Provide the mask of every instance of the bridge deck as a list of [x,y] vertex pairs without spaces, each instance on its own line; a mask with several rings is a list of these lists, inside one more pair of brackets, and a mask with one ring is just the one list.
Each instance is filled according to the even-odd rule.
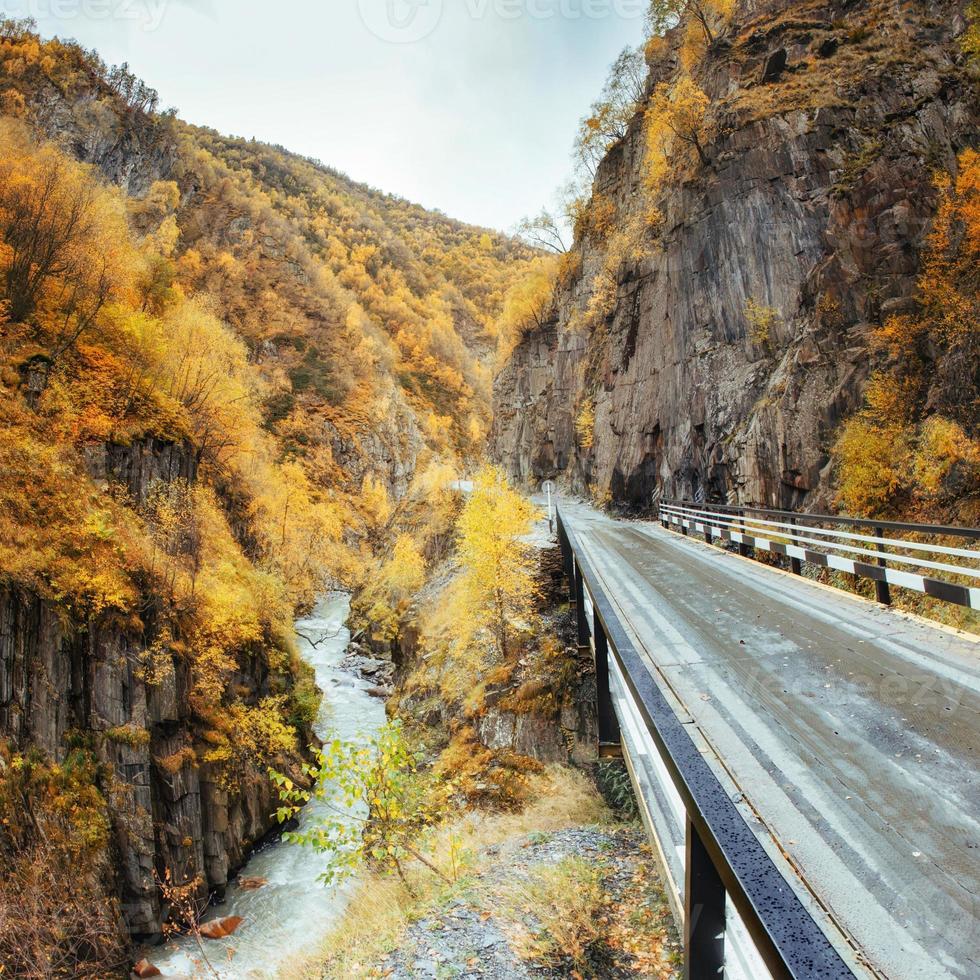
[[615,521],[584,506],[565,503],[561,512],[578,536],[663,690],[686,712],[713,752],[712,762],[771,853],[783,852],[827,911],[880,973],[891,978],[980,978],[980,783],[977,772],[980,737],[980,644],[970,638],[818,586],[648,524]]

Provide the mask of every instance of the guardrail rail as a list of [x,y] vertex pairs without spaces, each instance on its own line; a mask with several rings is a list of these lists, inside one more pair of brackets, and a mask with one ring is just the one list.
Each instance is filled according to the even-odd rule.
[[969,543],[980,540],[980,529],[964,527],[882,521],[724,505],[670,501],[660,503],[659,512],[663,527],[702,533],[709,544],[718,539],[736,544],[743,556],[760,550],[789,558],[791,572],[801,575],[803,562],[844,572],[874,581],[878,602],[891,603],[890,586],[900,586],[944,601],[980,610],[980,549],[945,543],[951,539]]
[[727,920],[729,903],[735,910],[759,957],[774,980],[853,980],[855,974],[809,912],[746,821],[661,690],[637,650],[589,558],[558,509],[557,530],[571,602],[575,606],[579,645],[594,647],[597,682],[597,700],[600,747],[621,742],[620,720],[614,707],[610,681],[625,688],[631,711],[623,724],[641,724],[682,805],[686,825],[683,861],[682,908],[685,980],[715,980],[726,975],[726,951],[735,923]]

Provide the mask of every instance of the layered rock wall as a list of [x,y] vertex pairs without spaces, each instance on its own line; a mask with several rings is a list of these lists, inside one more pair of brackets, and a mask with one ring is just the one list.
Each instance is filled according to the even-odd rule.
[[[977,142],[977,94],[956,41],[965,24],[959,4],[769,2],[739,5],[733,24],[695,69],[695,79],[711,99],[716,132],[706,149],[707,161],[678,168],[654,200],[663,220],[643,240],[640,258],[629,258],[616,268],[616,303],[602,322],[589,324],[585,312],[594,279],[608,258],[608,245],[586,232],[574,245],[581,271],[559,289],[552,321],[526,336],[496,380],[492,452],[517,479],[530,483],[559,476],[574,488],[635,508],[649,508],[655,494],[796,508],[833,505],[829,450],[840,422],[860,405],[872,361],[868,334],[889,314],[910,309],[923,245],[935,207],[934,172],[955,172],[957,153]],[[599,167],[594,194],[614,203],[618,229],[651,204],[642,191],[647,161],[641,114]],[[650,83],[678,77],[676,57],[669,51],[654,64]],[[772,313],[772,322],[761,338],[745,314],[751,303]],[[585,405],[595,405],[591,447],[574,425]]]
[[[34,748],[55,761],[64,761],[72,733],[89,743],[110,774],[103,784],[112,822],[118,891],[126,924],[133,937],[151,937],[160,934],[163,912],[156,877],[169,868],[176,882],[192,881],[200,875],[200,893],[221,895],[231,875],[245,862],[253,846],[276,827],[272,783],[260,772],[229,788],[216,771],[194,752],[196,728],[189,701],[191,682],[189,662],[176,651],[161,649],[151,625],[137,633],[124,624],[109,622],[78,623],[65,608],[22,590],[0,588],[0,735],[19,752]],[[90,448],[86,458],[94,478],[123,483],[137,502],[143,502],[154,481],[195,478],[196,465],[191,446],[146,439],[124,446],[108,444]],[[256,657],[241,678],[240,690],[251,690],[256,700],[284,687],[286,677],[271,677],[263,659]]]

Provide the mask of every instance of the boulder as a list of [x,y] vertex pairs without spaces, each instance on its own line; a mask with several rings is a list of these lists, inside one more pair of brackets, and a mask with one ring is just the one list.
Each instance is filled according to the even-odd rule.
[[242,917],[236,916],[230,916],[209,921],[202,924],[199,928],[200,935],[205,938],[215,940],[227,937],[233,934],[244,921]]
[[268,879],[263,877],[253,876],[243,876],[238,879],[239,887],[246,890],[257,890],[268,884]]

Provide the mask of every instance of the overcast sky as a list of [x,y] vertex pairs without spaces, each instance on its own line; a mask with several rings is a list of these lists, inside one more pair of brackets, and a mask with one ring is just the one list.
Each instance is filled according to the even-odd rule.
[[0,0],[0,7],[7,15],[35,17],[43,36],[73,37],[111,63],[128,61],[132,69],[160,92],[161,106],[175,106],[182,118],[226,133],[265,140],[317,158],[357,179],[471,222],[508,230],[522,215],[537,211],[570,172],[570,149],[577,122],[600,90],[608,66],[622,47],[642,40],[644,0],[286,0]]

